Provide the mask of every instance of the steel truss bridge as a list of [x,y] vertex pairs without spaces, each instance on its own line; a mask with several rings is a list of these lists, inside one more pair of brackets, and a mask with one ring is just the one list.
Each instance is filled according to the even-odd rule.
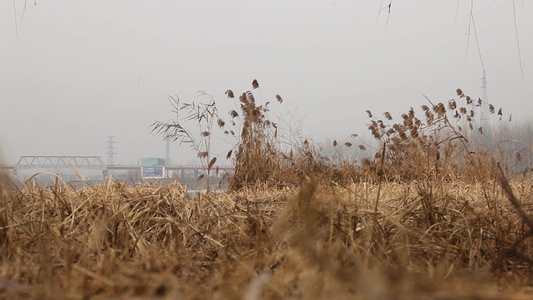
[[100,156],[21,156],[19,162],[15,165],[19,169],[29,169],[52,168],[64,168],[87,169],[105,169],[106,166],[102,160]]
[[[0,164],[0,170],[13,171],[27,169],[93,169],[105,171],[112,170],[124,171],[131,170],[141,170],[142,166],[136,165],[107,165],[102,161],[101,156],[49,156],[40,155],[36,156],[21,156],[17,164]],[[165,166],[165,169],[169,171],[183,171],[187,170],[198,171],[207,170],[208,166],[204,165],[177,165],[173,166]],[[234,168],[231,166],[213,166],[213,171],[217,168],[226,171]]]

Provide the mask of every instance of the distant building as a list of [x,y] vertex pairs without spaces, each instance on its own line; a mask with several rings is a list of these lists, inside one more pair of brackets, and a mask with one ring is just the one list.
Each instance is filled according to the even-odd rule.
[[165,164],[165,159],[161,158],[141,158],[141,166],[164,166]]

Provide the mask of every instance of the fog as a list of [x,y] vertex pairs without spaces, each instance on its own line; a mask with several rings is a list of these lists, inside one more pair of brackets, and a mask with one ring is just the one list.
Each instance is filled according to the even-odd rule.
[[[198,97],[198,91],[206,91],[217,101],[222,115],[235,104],[223,94],[228,88],[238,94],[251,89],[251,81],[257,78],[261,89],[254,91],[264,102],[273,101],[273,114],[299,128],[302,134],[319,142],[334,138],[343,139],[354,133],[363,133],[368,120],[365,112],[368,108],[377,115],[389,110],[393,116],[427,103],[422,93],[437,103],[454,98],[457,87],[473,97],[479,97],[483,69],[487,75],[489,101],[515,119],[531,120],[533,105],[533,4],[516,0],[516,32],[512,1],[474,1],[473,11],[465,1],[423,1],[393,2],[389,9],[385,0],[380,11],[380,1],[240,1],[87,1],[31,1],[1,1],[0,6],[0,149],[5,162],[16,163],[20,155],[100,155],[106,160],[106,136],[114,136],[115,164],[137,164],[141,157],[165,157],[165,141],[151,132],[150,123],[174,118],[168,96],[177,96],[183,101],[205,101],[210,98]],[[196,162],[194,154],[187,145],[172,143],[171,155],[173,163],[190,164]],[[285,101],[280,105],[275,103],[275,94],[281,95]]]

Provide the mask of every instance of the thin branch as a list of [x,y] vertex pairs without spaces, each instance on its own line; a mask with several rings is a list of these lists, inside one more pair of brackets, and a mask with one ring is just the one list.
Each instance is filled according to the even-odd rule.
[[523,209],[521,204],[519,200],[515,197],[509,184],[507,180],[504,175],[503,171],[499,163],[498,162],[498,167],[500,171],[500,181],[503,189],[510,201],[513,205],[517,211],[518,215],[521,217],[531,230],[533,230],[533,218],[527,215]]
[[376,22],[379,21],[379,20],[380,15],[382,8],[383,10],[382,5],[383,0],[380,0],[380,3],[378,13]]
[[392,2],[392,0],[391,0],[388,6],[388,11],[387,18],[385,26],[385,30],[386,30],[388,25],[390,14]]
[[21,17],[20,26],[22,26],[23,21],[26,9],[27,4],[27,0],[24,1],[24,6],[22,15]]
[[482,57],[478,39],[474,16],[473,11],[474,2],[471,0],[471,6],[469,20],[467,35],[467,44],[465,56],[465,60],[467,58],[469,47],[469,43],[471,32],[471,26],[472,26],[474,30],[474,34],[477,48],[483,70],[485,70],[483,59]]
[[521,75],[523,83],[525,82],[524,78],[524,74],[523,69],[521,55],[520,47],[519,38],[517,26],[516,15],[515,5],[515,1],[513,0],[513,12],[514,22],[515,32],[517,44],[517,48],[518,52]]
[[380,14],[382,10],[387,9],[388,9],[388,13],[386,22],[385,27],[385,31],[387,28],[387,26],[389,21],[391,8],[392,2],[392,0],[390,0],[389,4],[387,6],[383,7],[382,6],[383,0],[381,0],[380,3],[380,7],[378,11],[377,21],[379,20]]
[[15,25],[16,33],[18,36],[18,25],[17,18],[16,5],[15,0],[13,0],[13,5],[14,13]]
[[471,0],[471,8],[469,18],[468,28],[467,33],[467,44],[466,48],[465,59],[467,58],[469,47],[470,34],[471,24],[473,22],[471,22],[473,15],[473,0]]
[[474,28],[474,32],[477,48],[483,70],[485,70],[484,64],[482,56],[480,49],[479,42],[477,34],[477,31],[475,23],[474,17],[472,14],[472,23]]

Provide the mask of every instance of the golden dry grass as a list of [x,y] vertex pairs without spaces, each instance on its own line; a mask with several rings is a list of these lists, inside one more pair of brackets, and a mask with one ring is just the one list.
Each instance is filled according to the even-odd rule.
[[[343,186],[306,180],[299,189],[246,189],[225,194],[203,194],[191,198],[180,184],[167,187],[130,187],[110,181],[103,185],[75,190],[59,183],[52,187],[29,186],[19,190],[3,190],[0,201],[0,297],[6,299],[277,299],[529,299],[533,296],[532,266],[519,257],[506,253],[517,239],[529,230],[519,217],[498,183],[471,184],[460,182],[426,183],[422,182],[373,184],[361,183]],[[511,183],[514,193],[529,214],[533,208],[533,184],[529,179]],[[529,237],[516,248],[527,255],[533,253],[533,242]],[[494,265],[502,257],[502,265]]]
[[[269,120],[267,105],[257,105],[253,93],[249,91],[240,95],[237,110],[230,111],[231,121],[220,120],[214,100],[207,104],[175,104],[176,110],[185,109],[201,129],[200,141],[177,120],[171,123],[155,122],[152,127],[167,138],[184,139],[193,143],[198,156],[212,167],[217,157],[211,158],[210,139],[215,122],[235,142],[226,157],[235,159],[235,170],[228,179],[229,191],[223,194],[207,192],[191,198],[183,185],[133,187],[109,180],[101,185],[75,189],[58,181],[49,188],[28,183],[20,189],[1,188],[0,200],[0,298],[11,299],[325,299],[533,299],[533,180],[525,174],[509,182],[504,174],[512,174],[507,152],[494,153],[477,147],[466,137],[472,134],[472,114],[452,100],[447,104],[423,105],[424,117],[419,119],[412,108],[396,124],[389,124],[393,117],[385,112],[386,121],[371,118],[368,126],[380,148],[359,161],[340,157],[334,165],[312,142],[302,138],[287,147],[281,147],[277,124]],[[454,118],[469,121],[468,130],[449,120],[455,110]],[[351,141],[340,144],[334,141],[334,147],[352,147]],[[458,90],[459,97],[473,101]],[[228,89],[227,96],[233,99],[234,93]],[[254,80],[253,90],[260,85]]]

